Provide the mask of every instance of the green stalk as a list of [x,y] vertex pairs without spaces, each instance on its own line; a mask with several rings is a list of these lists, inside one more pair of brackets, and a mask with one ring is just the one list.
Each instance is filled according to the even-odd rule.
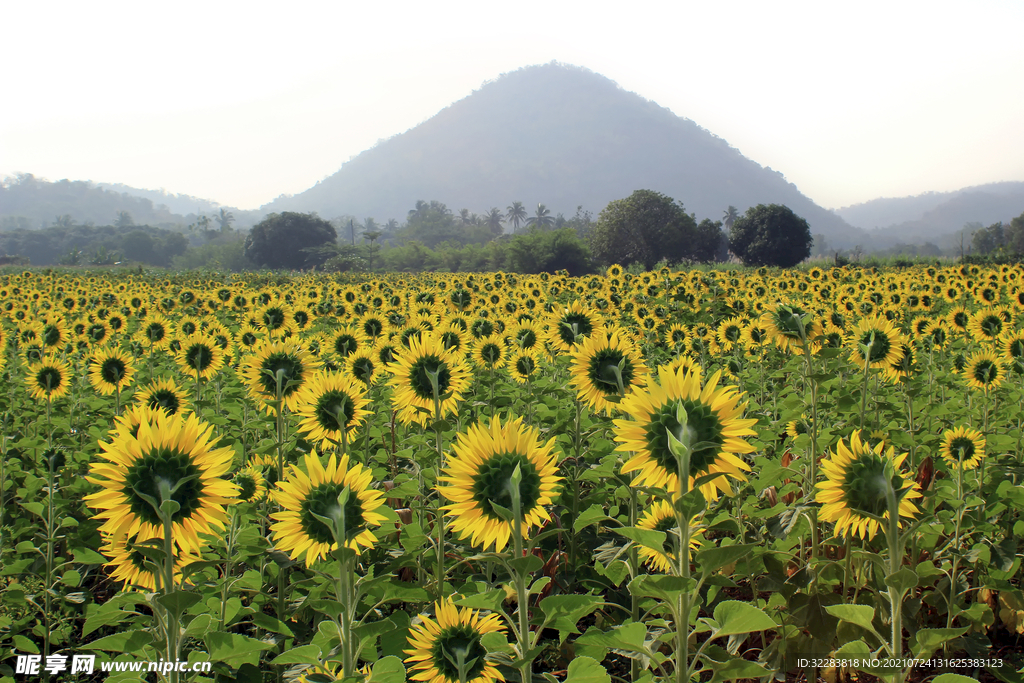
[[872,332],[867,345],[861,345],[861,351],[865,359],[864,364],[862,394],[862,400],[860,422],[860,429],[864,431],[866,422],[866,408],[868,392],[869,373],[870,365],[871,350],[874,344],[874,333]]
[[[524,569],[517,567],[515,573],[519,627],[518,632],[518,641],[520,656],[526,659],[532,649],[531,634],[529,626],[529,611],[528,607],[529,595],[526,583],[526,573]],[[512,504],[512,515],[514,554],[517,561],[524,556],[521,511],[521,493],[520,486],[522,477],[520,468],[518,464],[510,477]],[[521,669],[521,677],[522,683],[532,683],[532,660],[524,663]]]

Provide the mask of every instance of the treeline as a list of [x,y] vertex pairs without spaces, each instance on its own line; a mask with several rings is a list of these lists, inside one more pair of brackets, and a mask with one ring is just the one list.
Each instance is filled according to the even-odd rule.
[[58,226],[34,230],[19,229],[0,233],[0,254],[16,255],[27,258],[34,265],[108,265],[129,260],[156,266],[170,266],[174,257],[184,254],[190,246],[189,238],[179,232],[147,226],[96,226],[75,225],[68,227]]

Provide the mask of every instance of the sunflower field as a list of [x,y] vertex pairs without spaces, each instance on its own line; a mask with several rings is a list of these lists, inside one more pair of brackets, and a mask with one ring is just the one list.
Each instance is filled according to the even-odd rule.
[[1024,268],[957,265],[895,269],[839,268],[631,272],[614,265],[602,276],[449,274],[359,276],[167,273],[57,270],[0,273],[0,420],[0,683],[38,679],[250,683],[570,681],[1024,681],[1024,593],[1021,582],[1024,494]]

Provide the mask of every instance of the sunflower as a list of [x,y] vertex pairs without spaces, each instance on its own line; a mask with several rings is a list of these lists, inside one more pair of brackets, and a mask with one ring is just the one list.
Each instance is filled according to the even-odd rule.
[[992,309],[983,309],[972,315],[968,322],[967,330],[976,341],[995,343],[1006,327],[1006,323],[996,310]]
[[507,362],[505,341],[500,334],[494,334],[474,341],[471,347],[471,359],[479,368],[491,370],[499,369],[505,366]]
[[695,478],[711,474],[721,474],[700,487],[706,499],[717,499],[719,491],[731,495],[730,477],[743,481],[750,467],[736,455],[756,450],[742,438],[756,435],[750,428],[757,420],[740,418],[746,403],[740,404],[742,396],[734,387],[717,387],[721,373],[715,372],[702,388],[700,373],[688,373],[682,368],[675,370],[665,366],[658,369],[659,381],[648,385],[647,389],[628,395],[620,404],[622,411],[630,415],[633,420],[614,420],[615,440],[621,444],[616,450],[636,453],[622,467],[624,473],[637,472],[632,485],[655,487],[675,492],[678,486],[678,472],[677,459],[670,448],[669,433],[682,442],[684,427],[678,419],[680,409],[686,412],[686,426],[693,449],[690,455],[689,489],[693,487]]
[[577,396],[595,410],[604,410],[609,416],[619,403],[611,401],[609,397],[620,399],[646,384],[647,374],[639,353],[633,344],[622,337],[614,330],[609,338],[602,334],[589,336],[571,350],[573,364],[571,368],[570,385],[577,390]]
[[51,401],[67,394],[70,388],[71,380],[71,370],[66,362],[55,357],[43,355],[39,361],[28,365],[25,381],[30,395],[37,400]]
[[881,443],[873,449],[862,441],[856,432],[851,436],[849,448],[842,440],[822,464],[822,471],[828,481],[816,483],[817,490],[816,501],[822,504],[819,520],[836,523],[835,533],[845,536],[850,534],[871,540],[882,525],[873,516],[889,519],[887,496],[890,489],[894,492],[901,517],[913,518],[919,511],[912,500],[921,497],[917,484],[911,479],[907,479],[898,471],[908,454],[896,456],[894,446],[885,450]]
[[985,439],[980,431],[967,427],[962,426],[954,429],[944,431],[940,454],[951,468],[967,470],[976,468],[985,456]]
[[963,371],[964,376],[970,387],[986,391],[997,388],[1004,380],[1007,374],[1001,358],[991,351],[986,350],[974,353],[967,361]]
[[[469,388],[468,370],[459,355],[445,348],[437,337],[430,333],[424,333],[422,337],[410,339],[410,347],[400,352],[391,368],[393,375],[389,382],[393,389],[393,400],[403,424],[425,424],[430,417],[440,418],[447,414],[455,411],[464,391]],[[440,414],[435,416],[435,400],[439,401]],[[436,380],[436,397],[434,384],[430,377]]]
[[169,414],[181,414],[190,411],[190,404],[187,394],[178,387],[173,378],[162,378],[148,385],[136,393],[136,399],[138,403],[153,409],[162,409]]
[[[110,576],[113,580],[124,582],[126,586],[152,591],[157,589],[157,577],[162,578],[162,568],[157,567],[143,552],[135,548],[138,539],[130,539],[126,536],[116,538],[108,535],[104,537],[104,542],[98,550],[110,560],[104,565],[110,569]],[[178,551],[175,556],[174,567],[174,581],[176,585],[180,584],[184,567],[195,562],[202,561],[202,557],[195,553]]]
[[[901,357],[901,349],[906,340],[887,319],[880,317],[862,318],[852,329],[848,342],[851,349],[851,362],[862,368],[867,361],[872,368],[883,368],[897,364]],[[869,345],[868,358],[864,357],[862,348]]]
[[249,324],[245,324],[240,329],[235,338],[238,348],[248,351],[254,351],[265,335],[257,328]]
[[371,386],[379,373],[381,365],[374,357],[372,348],[367,347],[359,350],[348,356],[345,361],[344,366],[345,371],[367,387]]
[[137,336],[146,346],[154,350],[166,348],[171,340],[171,329],[166,319],[159,315],[155,315],[147,320],[139,329]]
[[100,441],[101,458],[108,462],[92,464],[87,481],[102,487],[101,491],[85,496],[86,503],[99,512],[94,517],[105,521],[99,530],[116,538],[137,536],[137,542],[163,537],[163,521],[155,506],[161,505],[161,495],[169,495],[179,506],[171,517],[174,541],[182,551],[198,553],[201,547],[200,534],[214,534],[214,528],[223,528],[226,515],[224,507],[236,500],[237,486],[223,479],[230,467],[234,454],[232,447],[216,448],[213,427],[194,416],[170,415],[162,411],[142,412],[137,408],[128,413],[142,416],[136,433],[126,427],[131,417],[119,420],[110,442]]
[[[427,616],[420,616],[420,622],[411,629],[408,641],[410,649],[405,650],[410,680],[434,683],[492,683],[505,680],[503,675],[487,658],[487,651],[481,642],[483,636],[489,633],[505,631],[498,614],[483,616],[479,612],[468,607],[459,610],[450,597],[444,601],[435,603],[435,620]],[[460,657],[465,669],[461,674],[459,668]]]
[[783,351],[792,351],[798,354],[803,354],[805,345],[809,345],[813,353],[815,340],[822,332],[821,323],[814,319],[812,314],[795,305],[779,303],[774,306],[761,316],[760,323],[764,328],[771,340]]
[[246,360],[243,375],[250,397],[261,403],[268,412],[274,412],[279,388],[284,407],[294,413],[298,408],[302,388],[313,372],[313,361],[309,353],[294,340],[288,339],[274,342],[267,341],[260,343],[255,352]]
[[511,477],[518,466],[522,478],[519,487],[521,531],[525,539],[533,529],[552,519],[544,506],[551,504],[561,479],[558,475],[553,439],[541,444],[539,430],[524,425],[522,417],[502,424],[499,418],[493,418],[488,426],[478,423],[459,435],[452,447],[453,455],[439,481],[445,483],[437,490],[452,503],[442,508],[450,513],[450,526],[460,537],[485,550],[493,545],[497,553],[507,546],[513,530],[512,522],[502,517],[493,507],[493,502],[509,510],[513,509]]
[[575,300],[568,306],[558,307],[549,320],[548,335],[548,340],[557,351],[568,352],[583,339],[592,336],[603,327],[604,323],[603,319],[598,312],[587,310],[579,300]]
[[233,482],[239,487],[239,491],[238,498],[248,502],[260,502],[265,499],[268,492],[268,488],[266,480],[260,467],[255,464],[250,464],[236,472],[232,478]]
[[350,432],[363,423],[367,416],[371,414],[367,408],[369,404],[364,387],[360,386],[355,378],[341,373],[319,372],[304,386],[299,398],[298,416],[301,421],[298,428],[309,439],[318,443],[323,447],[326,441],[337,446],[343,443],[343,433]]
[[91,367],[89,375],[90,382],[102,395],[109,395],[130,385],[135,371],[133,362],[129,355],[118,349],[109,347],[95,352],[91,358]]
[[1024,331],[1019,331],[1005,335],[1001,343],[1003,360],[1014,369],[1018,373],[1024,371]]
[[[270,515],[276,522],[271,526],[275,542],[280,550],[288,553],[293,560],[302,559],[308,567],[338,547],[334,529],[317,517],[324,517],[336,520],[338,524],[344,523],[345,546],[359,553],[363,547],[370,548],[378,542],[370,528],[378,526],[387,518],[378,511],[384,504],[383,493],[370,488],[372,475],[369,469],[358,463],[351,463],[347,454],[338,459],[332,453],[325,468],[315,450],[304,456],[305,472],[296,465],[291,465],[284,481],[278,482],[273,498],[283,509]],[[339,497],[345,489],[350,491],[343,508],[339,503]]]
[[[659,500],[637,521],[637,528],[659,531],[666,533],[666,537],[663,549],[659,551],[645,546],[638,547],[638,556],[645,563],[657,571],[665,573],[672,573],[677,565],[677,559],[679,530],[674,509],[671,503],[666,500]],[[698,536],[702,531],[699,527],[699,517],[695,517],[691,520],[690,529],[690,550],[698,548],[700,543]]]
[[537,370],[539,365],[536,353],[528,350],[521,350],[513,353],[509,361],[508,366],[513,379],[518,383],[524,384],[531,380]]
[[176,356],[176,361],[181,371],[194,379],[208,379],[214,376],[225,364],[225,355],[221,347],[217,345],[214,339],[204,333],[200,332],[186,337],[181,343],[181,347]]

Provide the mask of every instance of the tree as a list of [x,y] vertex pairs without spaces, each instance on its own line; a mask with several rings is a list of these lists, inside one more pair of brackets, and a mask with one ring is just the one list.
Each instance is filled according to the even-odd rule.
[[698,262],[705,263],[724,262],[728,261],[728,238],[722,229],[722,222],[705,219],[697,227],[694,243],[691,248],[691,259]]
[[215,216],[215,219],[219,224],[221,232],[226,232],[230,230],[230,226],[235,220],[233,213],[222,208],[219,211],[219,215]]
[[732,225],[739,216],[738,210],[733,205],[729,205],[723,215],[722,223],[724,224],[726,230],[731,230]]
[[300,269],[307,265],[307,254],[304,250],[336,242],[338,233],[331,224],[314,213],[307,214],[291,212],[271,213],[262,221],[253,227],[244,244],[244,255],[259,267],[265,267],[275,269]]
[[152,236],[140,230],[135,230],[124,236],[121,243],[121,247],[126,257],[131,260],[147,263],[155,263],[155,242]]
[[971,248],[974,253],[981,255],[986,255],[1001,251],[1006,247],[1006,237],[1003,222],[998,222],[986,228],[976,230],[973,235],[971,244]]
[[787,206],[774,204],[768,205],[760,204],[747,210],[745,214],[734,222],[730,231],[730,248],[746,265],[789,267],[795,266],[810,255],[813,241],[809,225],[804,219],[796,215]]
[[573,229],[565,228],[555,231],[542,231],[532,227],[527,233],[514,236],[508,244],[507,253],[507,267],[514,272],[533,274],[544,272],[553,273],[559,270],[567,270],[571,276],[580,276],[592,272],[590,257],[586,246],[577,236]]
[[551,226],[554,222],[554,217],[550,216],[550,211],[544,204],[539,203],[537,207],[535,215],[527,219],[527,225],[545,228]]
[[135,225],[134,220],[130,212],[122,210],[117,212],[117,216],[114,225],[120,228],[131,227]]
[[517,231],[520,224],[524,222],[527,217],[527,213],[521,201],[514,201],[507,209],[508,213],[506,215],[507,220],[511,222],[513,226],[513,234]]
[[373,270],[373,256],[380,250],[380,246],[375,244],[376,240],[380,238],[383,233],[379,230],[373,229],[375,230],[364,230],[363,235],[364,240],[369,240],[370,243],[367,250],[367,266],[368,270]]
[[697,228],[695,217],[685,212],[683,205],[670,197],[650,190],[638,190],[626,198],[610,202],[600,214],[590,234],[591,252],[597,260],[607,265],[614,263],[625,265],[638,263],[650,271],[659,260],[666,259],[672,263],[695,257],[693,249],[696,240]]
[[486,225],[494,236],[498,236],[502,234],[503,230],[503,215],[497,207],[492,207],[486,215],[484,219]]

